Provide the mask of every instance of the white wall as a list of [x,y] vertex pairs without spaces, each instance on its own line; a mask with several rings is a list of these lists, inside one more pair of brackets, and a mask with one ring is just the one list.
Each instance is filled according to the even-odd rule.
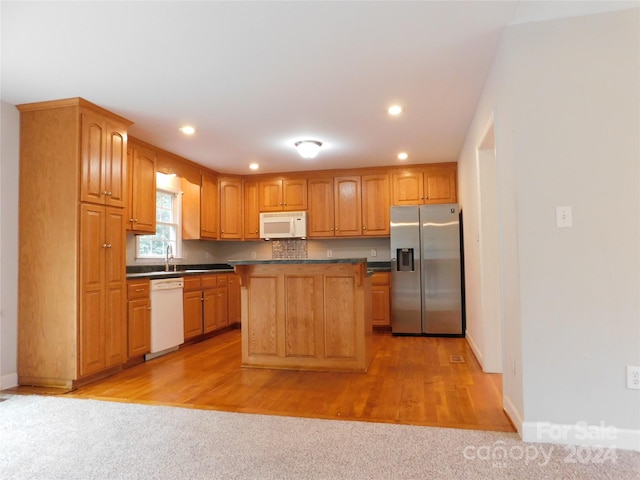
[[0,124],[1,128],[0,147],[0,304],[0,389],[14,387],[17,383],[17,307],[18,249],[18,214],[19,142],[19,113],[15,107],[4,102],[0,102]]
[[[640,223],[639,214],[640,51],[639,14],[637,10],[512,26],[505,33],[459,161],[462,204],[467,228],[478,229],[478,213],[475,205],[476,149],[489,119],[494,115],[499,191],[499,224],[504,284],[505,348],[504,405],[528,441],[552,440],[536,427],[542,422],[575,427],[578,422],[596,426],[603,424],[621,429],[613,443],[640,450],[640,392],[625,388],[625,365],[640,365]],[[556,228],[555,206],[573,207],[573,228]],[[478,264],[477,250],[467,243],[467,263]],[[568,436],[555,440],[580,443]],[[510,373],[513,362],[517,373]]]

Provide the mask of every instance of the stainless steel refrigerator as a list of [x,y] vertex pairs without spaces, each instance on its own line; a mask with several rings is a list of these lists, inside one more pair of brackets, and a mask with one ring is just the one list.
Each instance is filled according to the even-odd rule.
[[464,301],[461,214],[457,204],[406,206],[391,207],[390,217],[391,225],[391,254],[392,330],[393,334],[447,336],[464,336]]

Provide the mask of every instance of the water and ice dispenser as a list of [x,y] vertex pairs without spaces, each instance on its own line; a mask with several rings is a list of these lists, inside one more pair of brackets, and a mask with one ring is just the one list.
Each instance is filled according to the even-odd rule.
[[396,252],[397,264],[397,271],[414,271],[414,248],[398,248]]

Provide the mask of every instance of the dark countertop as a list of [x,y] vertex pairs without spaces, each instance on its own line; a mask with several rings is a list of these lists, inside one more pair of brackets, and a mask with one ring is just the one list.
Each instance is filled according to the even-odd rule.
[[228,263],[233,266],[238,265],[254,265],[277,264],[324,264],[347,263],[352,264],[367,263],[367,258],[338,258],[320,259],[298,258],[296,259],[272,259],[260,260],[256,259],[248,260],[229,260]]
[[369,262],[364,258],[352,258],[312,259],[304,258],[302,259],[231,260],[226,264],[207,264],[185,265],[176,265],[177,270],[167,272],[164,265],[141,265],[127,266],[126,271],[126,279],[133,279],[147,278],[151,279],[187,277],[186,276],[211,274],[230,273],[234,271],[233,265],[283,264],[293,264],[346,263],[357,264],[363,262],[367,262],[367,271],[370,273],[377,272],[386,272],[390,271],[390,262]]
[[147,278],[153,279],[162,278],[176,278],[195,275],[226,273],[233,273],[233,267],[228,264],[208,264],[186,265],[176,265],[176,271],[173,271],[173,265],[170,271],[165,271],[165,267],[163,263],[162,265],[141,265],[127,266],[126,271],[126,279]]

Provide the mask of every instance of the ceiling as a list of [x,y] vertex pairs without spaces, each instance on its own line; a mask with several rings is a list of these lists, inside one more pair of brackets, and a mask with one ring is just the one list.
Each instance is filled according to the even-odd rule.
[[[503,31],[506,25],[635,7],[639,2],[477,1],[366,2],[195,2],[179,1],[131,2],[1,2],[1,99],[11,105],[79,96],[133,121],[129,134],[223,173],[250,174],[249,163],[259,162],[261,173],[456,161]],[[301,159],[291,144],[307,138],[323,141],[323,147],[315,160]],[[188,138],[177,129],[188,123],[196,128],[196,134]],[[393,118],[386,111],[391,104],[400,104],[405,111]],[[396,157],[399,151],[406,151],[410,157],[402,163]]]

